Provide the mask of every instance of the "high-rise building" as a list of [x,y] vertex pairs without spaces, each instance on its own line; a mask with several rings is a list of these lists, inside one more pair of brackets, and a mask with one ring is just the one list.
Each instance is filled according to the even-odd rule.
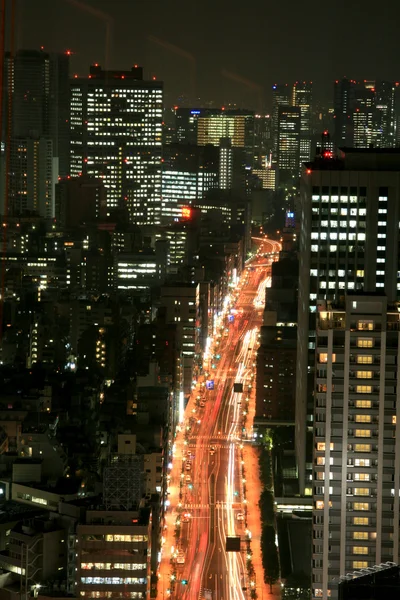
[[292,88],[287,84],[274,84],[272,88],[272,147],[273,163],[277,165],[278,159],[278,145],[279,123],[279,108],[283,106],[287,107],[291,105],[292,99]]
[[301,107],[281,106],[278,110],[278,159],[279,179],[280,183],[287,182],[291,180],[297,180],[299,175],[300,163],[300,141],[301,119]]
[[177,143],[186,144],[197,144],[197,138],[198,116],[207,114],[207,109],[193,108],[184,108],[180,107],[175,109],[175,137]]
[[396,121],[395,116],[395,84],[387,81],[368,81],[358,82],[344,78],[340,81],[335,82],[334,108],[335,128],[334,142],[337,147],[345,146],[350,147],[367,148],[372,146],[382,148],[389,148],[395,146]]
[[203,199],[208,190],[218,187],[219,159],[218,147],[210,146],[199,146],[191,144],[171,144],[164,147],[163,152],[162,185],[162,209],[161,220],[166,223],[175,220],[179,220],[182,215],[182,210],[185,206],[194,205]]
[[380,291],[386,294],[389,302],[397,300],[400,293],[400,262],[398,253],[400,212],[400,150],[346,149],[336,158],[316,158],[312,163],[308,163],[302,178],[301,189],[301,213],[298,330],[296,391],[296,448],[301,492],[310,491],[310,480],[306,481],[306,432],[311,430],[312,422],[306,415],[312,413],[312,390],[309,385],[314,363],[315,335],[315,317],[318,299],[337,301],[348,291]]
[[19,50],[14,57],[7,56],[5,63],[5,89],[4,116],[11,115],[10,125],[11,129],[3,128],[3,139],[10,142],[10,171],[7,175],[8,179],[8,206],[10,214],[20,214],[27,211],[35,211],[44,217],[54,217],[54,186],[58,176],[66,176],[69,172],[69,54],[49,54],[43,51],[27,50]]
[[245,110],[228,110],[222,109],[218,111],[210,110],[204,115],[200,114],[197,120],[197,144],[203,146],[210,144],[216,146],[220,146],[221,139],[226,138],[230,139],[232,148],[242,148],[245,152],[246,164],[251,167],[253,163],[254,147],[254,112]]
[[338,599],[338,578],[358,569],[369,569],[380,563],[399,561],[400,483],[400,437],[397,426],[400,421],[400,404],[396,402],[400,383],[400,373],[397,365],[400,348],[399,336],[400,326],[398,304],[388,304],[386,296],[380,292],[347,294],[343,306],[322,300],[318,302],[316,356],[316,374],[314,396],[313,511],[313,568],[312,599]]
[[9,210],[12,215],[19,215],[29,212],[35,212],[46,218],[54,218],[55,202],[55,184],[57,180],[57,162],[53,156],[53,143],[49,137],[29,137],[25,138],[11,139],[11,171],[9,175],[9,187],[10,197]]
[[344,78],[341,80],[336,80],[334,86],[334,120],[335,124],[334,141],[337,148],[343,146],[350,147],[353,145],[353,119],[353,99],[354,89],[356,85],[356,81]]
[[300,143],[299,154],[300,166],[311,159],[312,129],[311,123],[312,121],[312,82],[296,82],[293,87],[292,105],[300,108],[301,115],[300,120]]
[[107,192],[107,202],[108,208],[127,206],[130,221],[137,224],[159,224],[161,215],[161,168],[163,83],[155,80],[144,81],[142,69],[136,66],[129,71],[105,71],[99,66],[92,66],[88,78],[74,78],[71,82],[71,176],[85,174],[103,179]]
[[352,119],[353,141],[352,146],[356,148],[368,148],[376,145],[375,117],[375,92],[374,88],[368,87],[360,87],[355,87],[354,92],[352,112]]
[[377,81],[375,87],[375,124],[377,132],[377,146],[384,148],[395,147],[395,134],[396,130],[395,117],[395,85],[393,82],[381,81]]

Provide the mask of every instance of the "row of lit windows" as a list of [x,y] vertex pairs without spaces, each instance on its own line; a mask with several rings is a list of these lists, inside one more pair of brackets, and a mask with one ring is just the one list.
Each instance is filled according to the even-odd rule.
[[329,234],[326,232],[311,232],[311,239],[318,240],[328,240],[326,239],[335,240],[353,240],[366,241],[366,233],[342,233],[330,232]]
[[[369,511],[370,509],[370,503],[366,502],[356,502],[352,503],[352,509],[355,511]],[[318,510],[323,510],[325,505],[324,501],[318,499],[315,503],[315,508]],[[329,502],[329,507],[331,508],[332,507],[332,503],[330,500]],[[366,523],[359,523],[362,524],[368,524]]]
[[109,570],[113,569],[130,570],[141,570],[146,569],[146,563],[93,563],[81,563],[81,569],[86,570]]
[[106,584],[110,585],[143,584],[147,584],[147,578],[137,578],[129,577],[125,578],[115,577],[81,577],[81,583],[86,584],[99,585]]

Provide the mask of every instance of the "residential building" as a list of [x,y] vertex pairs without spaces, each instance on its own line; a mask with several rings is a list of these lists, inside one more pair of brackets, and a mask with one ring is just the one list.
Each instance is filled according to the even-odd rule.
[[[321,299],[336,301],[348,291],[380,291],[386,294],[389,302],[396,301],[400,292],[400,268],[398,251],[400,212],[400,149],[343,149],[337,158],[317,158],[307,166],[303,174],[301,186],[301,213],[298,324],[297,370],[296,381],[296,446],[301,490],[310,489],[311,464],[306,458],[306,432],[312,430],[312,421],[306,417],[312,415],[312,388],[315,342],[315,314],[317,310],[317,301]],[[306,461],[309,469],[306,482]]]
[[316,371],[314,395],[313,504],[313,569],[312,598],[325,600],[338,598],[337,586],[339,578],[354,570],[371,568],[377,564],[399,560],[400,486],[400,436],[396,426],[400,421],[400,404],[397,398],[400,381],[400,373],[398,368],[400,319],[397,303],[391,304],[383,292],[348,293],[342,305],[326,300],[318,300],[316,351]]
[[200,358],[199,337],[200,324],[198,322],[200,306],[200,288],[199,284],[172,282],[162,286],[161,291],[160,305],[165,308],[165,320],[166,324],[177,324],[178,343],[182,353],[184,389],[185,393],[189,394],[192,386],[194,369],[199,363]]
[[[7,188],[8,192],[8,209],[10,214],[18,215],[28,211],[35,211],[45,218],[54,217],[54,187],[59,175],[66,176],[69,172],[69,54],[49,54],[43,51],[29,50],[18,50],[14,57],[6,56],[5,110],[9,114],[10,172]],[[0,209],[3,213],[5,206],[1,205]]]
[[103,179],[107,194],[107,205],[109,209],[123,206],[128,208],[130,222],[138,224],[159,224],[161,216],[161,168],[163,83],[155,80],[144,81],[141,67],[135,66],[129,71],[104,71],[99,65],[91,66],[88,78],[75,78],[71,80],[71,176],[88,175]]

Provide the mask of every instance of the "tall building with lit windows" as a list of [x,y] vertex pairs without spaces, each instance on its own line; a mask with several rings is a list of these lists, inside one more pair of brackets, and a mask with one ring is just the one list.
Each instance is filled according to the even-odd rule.
[[296,82],[293,86],[292,105],[300,108],[300,130],[299,153],[300,167],[305,162],[311,160],[312,128],[311,124],[312,116],[312,82]]
[[143,80],[142,68],[135,66],[129,71],[103,71],[99,65],[91,66],[89,77],[71,79],[71,176],[89,175],[102,179],[107,191],[107,206],[113,208],[124,206],[128,209],[130,221],[137,224],[156,224],[160,223],[161,207],[161,176],[163,83],[155,80],[147,81]]
[[301,182],[301,215],[297,359],[296,390],[296,449],[301,493],[311,494],[312,463],[307,449],[307,433],[312,433],[313,378],[315,343],[315,319],[318,300],[337,302],[348,292],[358,291],[379,292],[386,294],[389,302],[396,301],[400,296],[400,255],[398,251],[400,240],[400,149],[348,149],[344,148],[336,158],[318,158],[306,165]]
[[301,107],[287,106],[289,107],[281,106],[278,111],[278,161],[279,179],[280,183],[284,183],[298,179],[300,166],[300,142],[301,120]]
[[161,221],[166,224],[181,219],[183,208],[189,205],[195,205],[204,198],[208,190],[218,187],[219,161],[219,149],[210,145],[202,147],[194,144],[170,144],[163,147],[162,182],[162,208]]
[[391,304],[382,292],[348,293],[344,302],[334,304],[328,300],[318,300],[316,351],[316,372],[314,396],[313,489],[313,533],[312,600],[337,599],[339,578],[361,569],[369,569],[380,563],[399,562],[400,518],[400,433],[397,428],[400,421],[400,372],[398,366],[400,347],[400,316],[398,303]]
[[[10,167],[7,176],[8,214],[19,215],[33,211],[46,218],[54,218],[54,206],[55,186],[58,176],[68,176],[69,169],[69,54],[48,53],[41,50],[29,50],[21,49],[13,56],[7,55],[5,59],[4,71],[3,136],[5,146],[10,143]],[[5,208],[5,190],[0,195],[0,210],[3,214]]]
[[279,111],[280,107],[287,107],[291,105],[292,99],[292,88],[287,84],[274,84],[272,87],[272,160],[273,164],[277,164],[278,160],[278,142],[279,120]]

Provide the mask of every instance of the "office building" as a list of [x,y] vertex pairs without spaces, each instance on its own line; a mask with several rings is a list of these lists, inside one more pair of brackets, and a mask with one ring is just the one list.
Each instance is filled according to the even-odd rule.
[[86,512],[85,523],[78,525],[76,534],[77,568],[77,594],[81,597],[112,597],[121,596],[138,599],[145,598],[150,594],[150,571],[151,533],[152,522],[151,517],[147,512],[134,510],[99,509]]
[[356,148],[366,148],[373,147],[377,142],[376,138],[375,123],[375,89],[368,87],[355,87],[354,93],[352,113],[353,127],[353,141],[352,146]]
[[279,107],[287,107],[291,105],[292,99],[292,88],[287,84],[274,84],[272,88],[272,159],[274,164],[277,164],[278,160],[278,145],[279,123]]
[[352,128],[353,124],[352,120],[353,114],[353,97],[356,81],[344,78],[341,80],[336,80],[334,86],[334,121],[335,125],[334,138],[335,146],[338,147],[344,146],[348,147],[352,147],[353,143],[353,132]]
[[281,106],[278,110],[278,159],[279,183],[285,183],[297,181],[299,175],[300,165],[300,142],[301,120],[301,107]]
[[272,153],[272,119],[270,114],[256,114],[254,122],[254,166],[262,166],[264,162],[264,158]]
[[143,80],[142,69],[136,66],[129,71],[105,71],[99,66],[91,66],[89,77],[83,78],[74,77],[71,82],[71,176],[90,175],[102,179],[107,191],[107,208],[127,207],[130,222],[138,224],[159,224],[161,215],[161,168],[163,83],[154,80],[148,81]]
[[398,368],[400,319],[397,303],[391,304],[382,292],[347,293],[343,304],[322,300],[318,301],[316,352],[316,372],[314,396],[313,491],[313,569],[312,598],[325,600],[338,598],[338,578],[358,569],[368,570],[377,564],[399,560],[400,486],[400,435],[396,425],[400,422],[400,405],[398,398],[400,373]]
[[346,78],[335,81],[334,96],[334,121],[335,125],[334,140],[336,148],[343,146],[350,147],[367,148],[372,146],[380,148],[390,148],[396,146],[396,113],[395,109],[396,87],[394,83],[386,81],[366,81],[358,82]]
[[175,138],[177,143],[182,144],[190,144],[194,145],[197,144],[197,135],[198,117],[201,115],[207,114],[207,109],[199,108],[190,108],[176,107],[175,114]]
[[312,102],[312,82],[296,82],[293,87],[292,101],[292,105],[300,108],[300,141],[299,154],[300,166],[305,162],[311,160],[312,128],[312,111],[313,107]]
[[245,162],[247,166],[252,166],[254,157],[254,112],[245,110],[228,110],[222,109],[218,111],[210,110],[204,115],[200,114],[197,119],[197,144],[200,146],[205,146],[209,144],[220,147],[221,139],[229,137],[232,148],[239,148],[244,150],[245,156]]
[[[312,421],[306,417],[312,413],[312,373],[314,366],[315,334],[315,317],[318,299],[337,301],[348,291],[380,291],[386,294],[389,302],[396,301],[400,292],[400,267],[398,254],[400,209],[400,150],[343,149],[337,158],[317,158],[304,169],[301,185],[301,218],[298,321],[297,371],[296,380],[296,448],[301,492],[310,491],[310,479],[306,479],[306,432],[312,430]],[[311,465],[307,459],[308,469],[311,473]]]
[[152,287],[163,282],[166,277],[169,264],[169,245],[167,240],[157,240],[154,250],[150,248],[141,250],[134,253],[120,253],[115,255],[114,260],[114,289],[121,292],[138,293],[142,295],[147,295]]
[[203,147],[191,144],[170,144],[164,148],[163,157],[162,182],[162,201],[161,222],[168,223],[182,219],[182,208],[192,205],[195,205],[204,198],[209,189],[218,188],[219,160],[219,149],[211,145]]

